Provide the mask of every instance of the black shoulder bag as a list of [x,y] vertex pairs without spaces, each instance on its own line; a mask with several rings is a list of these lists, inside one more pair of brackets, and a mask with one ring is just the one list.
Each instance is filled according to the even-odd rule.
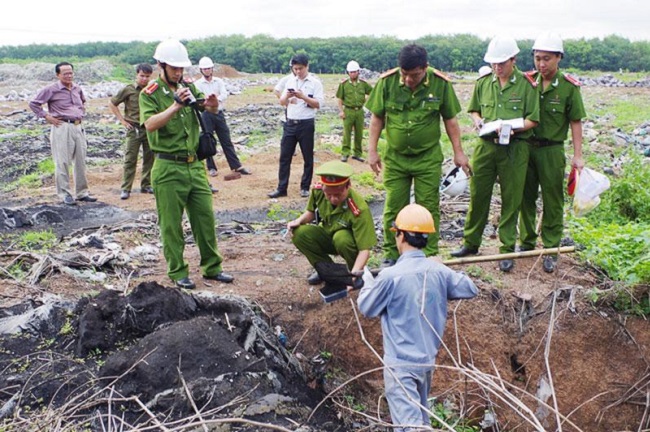
[[197,151],[197,157],[199,160],[203,160],[209,157],[216,155],[217,151],[216,144],[216,139],[213,133],[207,131],[203,122],[201,114],[196,104],[192,105],[200,125],[201,131],[199,138],[199,143]]

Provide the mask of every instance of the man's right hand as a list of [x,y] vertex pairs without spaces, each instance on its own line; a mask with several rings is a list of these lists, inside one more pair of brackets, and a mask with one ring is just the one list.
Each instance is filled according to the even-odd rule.
[[49,114],[48,113],[45,117],[46,122],[51,124],[57,127],[61,125],[62,121],[55,117]]
[[344,121],[345,117],[346,117],[344,112],[342,111],[340,111],[339,115],[340,119],[343,119]]
[[381,172],[382,166],[381,160],[377,151],[375,150],[369,150],[368,157],[368,164],[369,162],[371,168],[377,175]]

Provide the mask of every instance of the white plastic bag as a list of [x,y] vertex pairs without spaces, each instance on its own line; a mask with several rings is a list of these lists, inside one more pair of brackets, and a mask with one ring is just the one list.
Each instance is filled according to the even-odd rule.
[[588,168],[583,168],[579,176],[573,202],[573,209],[575,216],[581,217],[585,215],[595,208],[600,202],[599,196],[610,187],[609,179],[603,174]]

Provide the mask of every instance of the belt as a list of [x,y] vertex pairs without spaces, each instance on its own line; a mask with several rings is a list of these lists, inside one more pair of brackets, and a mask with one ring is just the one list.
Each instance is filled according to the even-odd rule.
[[179,155],[163,153],[155,153],[155,157],[159,159],[169,160],[177,162],[188,163],[192,163],[198,160],[196,154],[190,155]]
[[529,141],[530,144],[536,147],[544,147],[558,145],[562,145],[565,143],[562,141],[558,141],[544,140],[533,138],[532,137]]
[[81,124],[81,120],[80,119],[76,120],[74,119],[58,118],[58,120],[71,124],[77,125]]
[[285,121],[289,124],[297,124],[310,122],[314,122],[314,121],[313,117],[312,119],[287,119],[287,121]]
[[345,108],[355,110],[359,110],[363,108],[361,107],[355,107],[349,106],[345,106]]

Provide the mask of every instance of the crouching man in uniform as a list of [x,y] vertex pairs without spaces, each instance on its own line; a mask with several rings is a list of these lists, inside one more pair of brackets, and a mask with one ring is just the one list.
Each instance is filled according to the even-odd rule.
[[[370,250],[377,242],[372,215],[368,206],[360,194],[351,189],[350,177],[353,173],[353,168],[347,164],[339,161],[330,161],[322,165],[315,171],[320,177],[320,182],[311,190],[306,210],[302,215],[287,224],[287,229],[293,232],[292,242],[306,257],[312,266],[319,262],[333,262],[330,255],[342,255],[350,272],[361,272],[370,257]],[[308,283],[316,285],[322,281],[315,271],[308,279]]]

